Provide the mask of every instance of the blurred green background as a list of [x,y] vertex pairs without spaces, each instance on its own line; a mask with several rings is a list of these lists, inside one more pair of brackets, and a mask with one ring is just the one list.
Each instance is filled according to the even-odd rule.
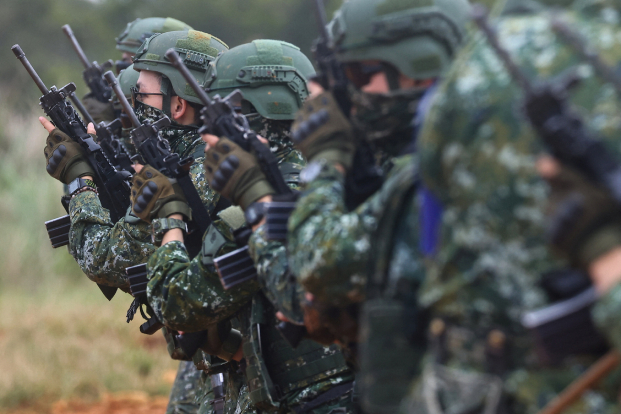
[[[70,24],[89,59],[100,61],[120,59],[114,40],[124,29],[127,23],[138,17],[174,17],[220,38],[231,47],[260,38],[281,39],[295,44],[308,54],[317,30],[312,0],[182,0],[1,0],[0,7],[0,225],[3,235],[0,244],[0,412],[27,412],[20,409],[51,413],[52,402],[62,399],[96,400],[109,392],[140,390],[152,395],[167,395],[170,388],[170,376],[177,365],[168,358],[161,335],[146,337],[138,332],[138,320],[126,325],[124,316],[132,298],[119,292],[110,304],[83,274],[64,248],[52,250],[42,223],[65,213],[60,205],[61,186],[45,173],[42,150],[46,134],[36,119],[43,113],[38,106],[39,91],[9,48],[18,42],[47,86],[76,82],[79,97],[87,92],[81,76],[82,66],[61,29],[62,24]],[[341,0],[328,0],[328,16],[340,5]]]

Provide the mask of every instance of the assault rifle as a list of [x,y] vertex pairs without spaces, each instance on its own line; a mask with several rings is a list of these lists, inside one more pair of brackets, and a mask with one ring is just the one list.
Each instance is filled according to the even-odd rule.
[[191,257],[195,256],[199,253],[202,242],[202,237],[211,223],[210,217],[190,177],[189,170],[194,161],[193,157],[181,159],[179,155],[171,151],[169,142],[159,136],[159,131],[170,125],[170,120],[166,117],[152,124],[148,119],[144,124],[140,123],[127,99],[121,89],[116,78],[112,72],[108,71],[104,76],[119,100],[125,112],[129,117],[134,129],[129,133],[138,153],[132,158],[144,165],[149,165],[168,177],[176,180],[184,193],[192,212],[192,219],[186,242],[186,246]]
[[98,141],[107,157],[113,164],[118,171],[127,171],[133,175],[135,173],[131,159],[126,149],[119,139],[115,132],[122,128],[121,122],[118,118],[107,124],[103,122],[97,124],[93,119],[77,96],[74,91],[68,95],[74,105],[82,115],[87,124],[93,123]]
[[[106,156],[113,164],[116,169],[120,171],[126,171],[133,174],[134,172],[130,159],[124,147],[116,137],[113,131],[117,129],[120,121],[116,120],[106,126],[103,122],[98,125],[95,124],[92,118],[74,92],[70,92],[69,97],[74,105],[82,115],[87,123],[94,123],[99,142]],[[46,221],[45,225],[53,248],[63,247],[69,243],[69,234],[71,222],[69,215],[65,215],[56,219]]]
[[71,29],[69,25],[67,24],[61,27],[63,31],[69,39],[85,69],[83,72],[83,78],[90,90],[93,96],[99,101],[103,103],[108,103],[112,95],[111,89],[102,78],[104,71],[112,67],[114,62],[108,61],[101,66],[95,61],[91,62],[89,61]]
[[43,94],[40,100],[40,105],[53,124],[60,130],[65,133],[85,150],[88,161],[94,171],[94,180],[98,188],[102,206],[110,211],[111,218],[115,223],[120,218],[124,216],[130,203],[130,196],[129,173],[117,171],[107,158],[101,147],[86,131],[86,126],[73,107],[67,100],[70,94],[76,90],[75,83],[70,83],[58,90],[54,85],[48,90],[44,83],[33,68],[19,45],[14,45],[11,50],[21,62]]
[[330,35],[327,29],[327,21],[324,0],[314,0],[316,18],[318,25],[320,36],[313,44],[312,51],[319,71],[316,79],[324,89],[331,91],[340,108],[347,118],[350,116],[352,106],[348,90],[348,81],[341,63],[338,60],[334,51]]
[[579,115],[571,106],[567,92],[582,80],[573,72],[556,81],[541,81],[531,82],[514,62],[508,53],[499,43],[496,35],[487,20],[487,8],[476,4],[473,8],[473,19],[512,77],[523,88],[525,112],[530,122],[552,155],[561,162],[579,171],[593,183],[604,187],[617,202],[621,203],[621,167],[608,151],[601,141],[594,138]]

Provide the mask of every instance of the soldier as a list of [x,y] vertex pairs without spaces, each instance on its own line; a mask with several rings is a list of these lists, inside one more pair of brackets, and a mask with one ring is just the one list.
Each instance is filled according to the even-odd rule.
[[[132,64],[132,60],[138,49],[146,39],[157,33],[164,33],[172,31],[192,30],[190,26],[178,20],[169,17],[167,18],[152,17],[143,19],[139,18],[129,23],[121,34],[115,39],[117,44],[116,49],[122,52],[122,59],[115,62],[116,71],[118,73],[127,68]],[[101,102],[94,97],[90,92],[82,98],[83,104],[96,123],[104,121],[109,122],[115,120],[115,114],[114,107],[107,102]]]
[[[86,181],[72,196],[69,209],[72,220],[70,234],[70,251],[82,269],[91,280],[108,286],[119,287],[127,292],[128,285],[124,268],[145,262],[155,249],[152,237],[159,237],[152,234],[150,225],[128,211],[127,215],[116,223],[111,222],[108,212],[102,208],[92,183]],[[142,122],[148,118],[154,120],[160,119],[165,113],[171,118],[172,126],[160,132],[169,142],[172,150],[182,157],[193,155],[198,158],[203,156],[203,144],[197,133],[197,121],[196,98],[187,95],[183,89],[175,93],[180,88],[177,83],[172,84],[165,71],[156,72],[159,68],[149,62],[145,65],[150,70],[139,76],[134,92],[137,118]],[[214,59],[218,53],[227,49],[226,45],[211,35],[191,30],[155,35],[153,42],[141,49],[136,64],[142,63],[157,46],[165,45],[161,54],[172,45],[183,45],[184,49],[200,53],[204,58],[202,66],[193,68],[199,76],[203,74],[210,60]],[[71,149],[71,159],[63,159],[54,177],[65,183],[77,176],[88,177],[88,172],[82,168],[81,150],[68,141],[45,119],[41,118],[49,132],[48,143],[54,144],[53,137],[58,136],[63,140],[62,144]],[[198,408],[193,402],[196,384],[186,383],[174,388],[185,390],[185,394],[171,396],[170,412],[196,412]],[[206,186],[198,184],[203,180],[202,164],[199,158],[191,168],[192,178],[205,205],[212,211],[215,207],[214,198],[205,192]],[[196,381],[200,374],[194,369],[193,374],[189,374],[186,366],[182,363],[178,377]]]
[[[286,258],[282,245],[274,247],[270,260],[265,260],[257,266],[258,280],[250,280],[224,291],[213,264],[213,258],[221,255],[223,245],[232,238],[231,232],[245,227],[243,212],[237,207],[220,214],[221,221],[229,227],[217,225],[205,234],[203,250],[198,257],[190,261],[185,250],[181,234],[159,249],[148,262],[150,280],[148,290],[151,305],[167,325],[180,330],[196,330],[233,317],[238,321],[243,339],[243,348],[239,340],[226,346],[228,355],[221,355],[225,360],[244,357],[246,384],[241,387],[236,412],[253,410],[287,412],[352,412],[351,392],[353,379],[340,352],[334,348],[325,348],[305,339],[295,350],[288,345],[276,329],[275,308],[279,305],[278,288],[269,285],[270,278],[284,280],[288,278]],[[254,130],[264,135],[272,151],[279,159],[280,171],[290,186],[297,186],[297,173],[303,160],[293,148],[288,133],[293,116],[308,94],[306,82],[314,73],[311,62],[294,45],[274,40],[257,40],[232,49],[218,58],[211,69],[207,91],[225,94],[238,88],[245,93],[240,108]],[[265,182],[260,169],[256,168],[246,175],[245,198],[232,197],[233,202],[245,208],[262,197],[264,191],[273,191]],[[230,337],[229,332],[215,332],[226,342]],[[208,342],[215,340],[209,331]],[[211,154],[213,160],[219,156]]]
[[[537,413],[575,379],[607,348],[588,320],[588,306],[577,320],[573,314],[564,314],[568,329],[563,329],[563,320],[555,316],[542,325],[534,311],[553,303],[590,294],[592,284],[601,296],[592,314],[613,345],[618,345],[618,271],[605,271],[619,260],[612,249],[616,244],[618,229],[600,239],[602,226],[589,226],[587,213],[566,224],[577,231],[566,231],[556,242],[570,258],[570,262],[558,260],[548,251],[546,203],[550,189],[537,172],[537,154],[544,150],[541,140],[523,116],[525,109],[519,99],[523,94],[488,43],[480,34],[458,59],[445,84],[439,90],[419,142],[423,183],[440,199],[443,212],[439,217],[441,244],[428,252],[434,259],[423,283],[415,293],[415,306],[430,317],[429,339],[423,372],[402,412],[494,412]],[[507,2],[521,14],[507,14],[497,21],[498,40],[528,79],[555,79],[574,66],[583,80],[566,95],[585,123],[586,128],[614,152],[618,151],[619,124],[619,90],[605,78],[555,30],[550,12],[526,13],[519,2]],[[604,1],[595,3],[542,1],[543,5],[566,5],[556,16],[578,32],[606,63],[616,66],[621,59],[618,21],[607,16],[618,16],[621,9],[616,1]],[[618,383],[619,369],[590,390],[581,393],[564,413],[618,412]],[[554,204],[560,207],[562,195],[582,190],[569,170],[556,177],[554,164],[540,160],[540,170],[552,179]],[[590,212],[610,209],[610,200],[597,194],[583,207]],[[416,245],[402,232],[389,236],[394,246]],[[394,249],[390,262],[396,265],[407,247]],[[417,220],[413,208],[396,225]],[[569,263],[585,272],[577,273],[568,268]],[[554,409],[546,412],[561,412],[554,402]],[[398,196],[393,203],[404,202]]]
[[[411,290],[425,277],[423,257],[416,248],[402,253],[398,267],[388,269],[386,260],[393,247],[389,239],[377,238],[378,228],[403,231],[416,238],[419,229],[408,222],[399,227],[386,220],[398,217],[401,206],[389,203],[388,196],[405,188],[407,196],[412,196],[411,186],[416,176],[413,138],[422,119],[436,80],[450,65],[464,39],[469,6],[465,1],[437,1],[423,7],[416,1],[403,2],[350,0],[338,11],[329,27],[338,59],[351,83],[353,110],[348,121],[327,91],[307,102],[294,126],[293,138],[310,163],[303,175],[305,190],[290,219],[288,244],[291,266],[307,292],[304,303],[306,327],[311,330],[318,326],[328,327],[332,335],[324,338],[346,344],[359,342],[358,351],[360,370],[357,376],[364,412],[395,412],[408,389],[408,383],[420,374],[420,363],[425,347],[424,336],[418,339],[407,322],[414,323],[420,317],[411,303]],[[351,188],[349,181],[356,171],[352,161],[354,149],[368,142],[386,175],[380,190],[359,206],[350,206]]]

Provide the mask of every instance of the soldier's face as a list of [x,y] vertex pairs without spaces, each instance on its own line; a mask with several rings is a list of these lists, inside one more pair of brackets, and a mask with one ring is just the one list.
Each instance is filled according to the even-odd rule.
[[161,77],[150,71],[146,70],[141,70],[136,86],[138,92],[146,94],[153,94],[151,95],[146,95],[138,94],[137,99],[147,105],[160,109],[162,109],[163,103],[163,98],[160,92],[161,82]]

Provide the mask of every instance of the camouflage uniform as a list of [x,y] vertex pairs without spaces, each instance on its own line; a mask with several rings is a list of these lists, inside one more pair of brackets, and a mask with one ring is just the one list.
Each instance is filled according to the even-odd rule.
[[197,408],[200,403],[199,398],[201,393],[200,391],[203,386],[202,371],[197,370],[193,361],[181,361],[170,395],[169,403],[165,414],[193,414],[199,412]]
[[[531,339],[519,320],[525,312],[547,305],[551,301],[539,283],[541,275],[565,265],[549,255],[546,247],[544,210],[548,189],[535,170],[536,154],[543,149],[538,137],[520,115],[518,98],[521,94],[497,57],[479,34],[465,50],[438,94],[420,139],[421,172],[425,185],[439,197],[444,205],[441,227],[442,244],[421,286],[417,290],[414,305],[431,316],[429,349],[422,378],[413,387],[411,398],[403,407],[403,412],[437,413],[440,406],[451,412],[496,412],[503,409],[513,413],[536,413],[593,362],[594,356],[569,357],[556,366],[545,365],[538,359]],[[618,98],[613,87],[594,74],[593,69],[578,57],[574,49],[556,36],[550,25],[550,15],[538,14],[500,18],[498,33],[500,41],[528,76],[551,77],[576,64],[587,79],[571,93],[571,101],[583,116],[588,128],[600,134],[611,149],[617,149],[620,123]],[[606,62],[615,66],[620,60],[618,16],[621,4],[617,1],[578,2],[562,16],[596,48]],[[610,413],[618,411],[618,380],[620,373],[617,369],[564,413]],[[604,296],[594,312],[596,319],[617,345],[618,323],[612,315],[618,306],[618,287]],[[397,264],[399,256],[417,243],[410,235],[395,233],[391,263]],[[416,221],[417,212],[414,207],[400,221]]]

